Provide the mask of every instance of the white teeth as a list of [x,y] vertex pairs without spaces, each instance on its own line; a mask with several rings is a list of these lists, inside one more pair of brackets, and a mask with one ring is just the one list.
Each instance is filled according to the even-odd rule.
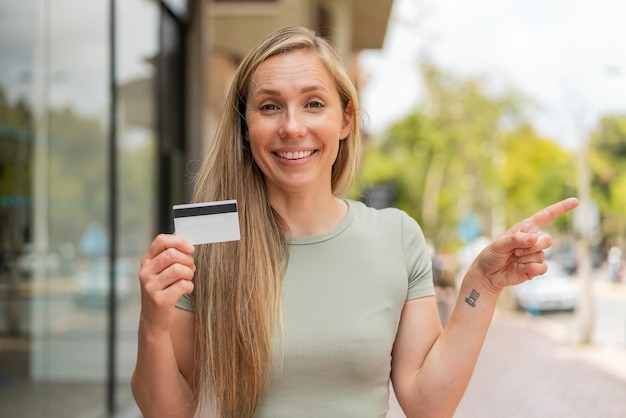
[[301,159],[309,156],[313,154],[314,151],[310,150],[310,151],[288,152],[282,152],[276,153],[282,158],[288,159],[290,160]]

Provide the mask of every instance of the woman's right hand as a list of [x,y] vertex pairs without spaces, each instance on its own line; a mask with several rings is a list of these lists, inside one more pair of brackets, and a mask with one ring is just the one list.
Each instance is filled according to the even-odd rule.
[[183,294],[190,294],[193,290],[194,285],[192,281],[196,268],[192,255],[194,247],[181,237],[170,234],[160,234],[155,238],[141,262],[141,269],[139,273],[139,279],[141,287],[141,294],[142,306],[140,319],[142,327],[152,333],[157,334],[169,332],[175,318],[175,304]]

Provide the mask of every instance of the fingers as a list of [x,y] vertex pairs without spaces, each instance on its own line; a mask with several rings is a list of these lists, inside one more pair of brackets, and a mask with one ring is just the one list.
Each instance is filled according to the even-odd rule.
[[538,251],[540,252],[535,252],[528,254],[517,256],[512,257],[512,261],[516,262],[520,264],[543,263],[546,259],[546,254],[542,251]]
[[544,251],[552,245],[552,239],[550,235],[539,232],[540,228],[577,206],[579,201],[575,198],[568,198],[545,208],[509,229],[506,233],[496,240],[479,255],[477,264],[482,271],[484,277],[488,277],[492,288],[501,289],[507,286],[514,285],[546,272],[545,255]]
[[[520,246],[514,248],[513,253],[509,260],[510,262],[519,272],[524,274],[527,278],[531,278],[535,276],[544,274],[548,268],[545,263],[546,255],[544,251],[552,245],[552,236],[543,233],[531,234],[518,232],[520,233],[515,234],[516,239],[512,240],[518,242]],[[528,237],[535,237],[529,241]],[[531,246],[524,246],[529,244]]]
[[542,233],[536,233],[514,232],[515,233],[506,234],[492,243],[494,254],[498,254],[504,264],[508,264],[515,265],[516,270],[523,270],[530,275],[541,274],[546,271],[543,265],[546,258],[544,251],[552,245],[552,236]]
[[[514,246],[517,241],[518,245],[513,247],[513,256],[520,258],[537,253],[541,253],[548,248],[551,247],[553,241],[550,235],[543,233],[538,233],[530,234],[521,232],[514,235],[517,237],[513,244]],[[529,241],[528,237],[533,237],[535,238]]]
[[529,254],[538,251],[542,251],[551,246],[552,242],[550,237],[544,234],[538,234],[539,229],[555,219],[578,206],[578,199],[572,197],[553,204],[545,208],[531,216],[509,229],[503,240],[498,243],[499,251],[504,252],[514,250],[516,255]]
[[540,228],[562,215],[576,207],[577,207],[579,202],[577,198],[568,198],[549,206],[536,213],[521,223],[528,227],[520,229],[527,232],[535,232]]
[[548,268],[547,264],[540,262],[523,262],[525,263],[517,262],[512,262],[515,266],[519,273],[523,273],[527,279],[531,279],[537,276],[545,274]]
[[189,254],[193,253],[194,249],[193,245],[189,244],[186,240],[181,237],[175,235],[169,234],[159,234],[152,243],[143,259],[152,259],[165,250],[169,248],[175,248],[184,253]]
[[169,331],[176,317],[176,310],[175,305],[182,295],[192,293],[194,285],[192,281],[196,268],[192,255],[194,248],[182,238],[174,235],[162,234],[155,238],[141,262],[141,269],[139,273],[139,279],[141,287],[141,329],[153,335],[169,335]]
[[194,248],[183,239],[173,235],[161,234],[154,240],[144,258],[142,259],[139,277],[142,287],[147,294],[154,296],[158,292],[173,286],[172,292],[178,294],[188,293],[193,287],[191,281],[195,272],[195,263],[191,254]]
[[495,251],[500,254],[509,254],[513,253],[520,256],[540,251],[546,248],[540,248],[545,242],[545,238],[539,241],[540,236],[545,236],[545,234],[541,234],[534,232],[522,232],[508,231],[510,232],[505,234],[493,242],[493,246]]

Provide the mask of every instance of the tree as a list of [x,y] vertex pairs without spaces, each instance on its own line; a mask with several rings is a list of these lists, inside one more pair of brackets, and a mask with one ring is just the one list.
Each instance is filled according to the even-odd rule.
[[598,203],[602,217],[602,235],[608,240],[623,240],[626,235],[626,168],[623,163],[626,158],[626,116],[604,116],[590,135],[590,163],[592,175],[592,193],[594,200]]
[[[495,99],[486,94],[481,84],[475,80],[457,78],[430,65],[424,65],[421,70],[427,94],[423,103],[407,117],[393,125],[381,139],[370,146],[364,162],[364,181],[372,183],[384,182],[393,184],[397,190],[397,206],[405,210],[421,223],[427,236],[431,237],[438,247],[458,242],[457,225],[459,217],[471,212],[476,214],[484,227],[484,233],[490,235],[492,227],[492,208],[499,203],[494,192],[498,176],[503,126],[520,118],[517,109],[519,100],[516,95],[507,93]],[[396,168],[391,169],[392,161]],[[377,165],[386,167],[381,170]]]
[[[24,244],[29,238],[29,215],[31,207],[31,180],[30,153],[32,149],[32,113],[28,105],[23,100],[19,99],[12,103],[7,99],[4,89],[0,85],[0,285],[3,285],[4,297],[7,301],[6,305],[7,331],[9,335],[17,335],[20,331],[20,296],[19,292],[21,275],[17,261],[21,254]],[[4,283],[3,276],[6,276],[6,287]]]
[[[576,187],[575,158],[554,141],[538,136],[524,116],[526,98],[514,91],[506,91],[499,94],[489,94],[486,85],[479,80],[456,77],[431,65],[424,65],[421,69],[426,93],[423,102],[410,114],[390,127],[382,137],[374,139],[368,144],[364,159],[361,179],[363,187],[379,184],[392,184],[396,190],[396,206],[403,209],[420,222],[427,237],[431,238],[437,248],[454,250],[463,244],[458,232],[463,220],[470,219],[482,235],[491,236],[501,233],[505,227],[566,196],[575,195]],[[571,224],[571,215],[558,219],[554,226],[562,231],[567,230]],[[625,181],[614,186],[624,187]]]
[[[532,126],[526,125],[508,133],[504,134],[504,141],[505,161],[499,176],[499,182],[505,195],[505,205],[507,216],[506,223],[510,224],[535,212],[548,204],[576,194],[576,169],[575,156],[563,149],[552,140],[538,136]],[[572,222],[568,215],[555,220],[555,225],[562,229]]]

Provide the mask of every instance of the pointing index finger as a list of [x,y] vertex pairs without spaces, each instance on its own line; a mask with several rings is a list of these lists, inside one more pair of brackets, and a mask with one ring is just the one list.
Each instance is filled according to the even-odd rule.
[[571,197],[551,205],[534,214],[526,220],[537,229],[538,229],[549,223],[560,216],[578,206],[579,202],[577,198]]

